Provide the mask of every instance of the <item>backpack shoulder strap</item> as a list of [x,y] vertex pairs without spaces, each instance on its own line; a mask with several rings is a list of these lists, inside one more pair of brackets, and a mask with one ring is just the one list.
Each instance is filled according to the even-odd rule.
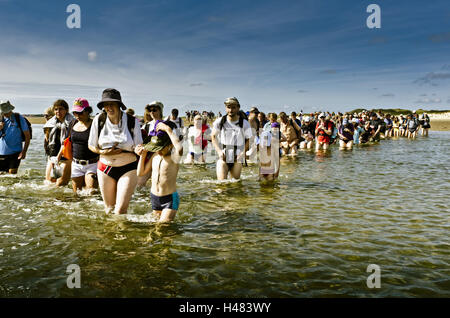
[[15,120],[17,123],[19,128],[23,133],[23,131],[20,118],[20,114],[18,113],[14,113]]
[[239,120],[238,124],[240,128],[243,128],[243,124],[244,118],[241,114],[239,116]]
[[126,112],[127,118],[127,126],[133,140],[134,140],[134,135],[135,121],[135,117],[127,113]]
[[150,122],[148,122],[144,124],[143,129],[146,133],[147,136],[149,133],[150,126]]
[[103,112],[99,115],[98,120],[98,138],[100,135],[101,131],[103,128],[105,124],[107,116],[105,112]]
[[219,125],[220,130],[222,130],[224,125],[226,121],[226,116],[228,115],[226,115],[222,117]]

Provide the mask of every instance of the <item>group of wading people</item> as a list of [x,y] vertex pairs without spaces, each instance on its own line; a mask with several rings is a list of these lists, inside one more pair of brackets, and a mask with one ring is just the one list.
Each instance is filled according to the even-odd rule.
[[[175,108],[168,117],[163,118],[164,105],[157,100],[145,106],[144,125],[126,109],[119,91],[112,89],[105,89],[97,106],[101,113],[92,118],[93,109],[85,98],[76,98],[70,112],[68,103],[61,99],[54,102],[53,106],[47,109],[45,115],[47,121],[44,126],[44,146],[47,160],[46,181],[64,187],[72,180],[73,191],[95,192],[96,187],[100,189],[106,213],[125,214],[137,186],[144,186],[151,178],[151,203],[153,212],[159,222],[170,222],[175,218],[179,205],[179,197],[176,186],[176,180],[183,152],[182,139],[187,136],[188,152],[184,164],[205,163],[208,152],[208,141],[212,144],[215,153],[217,180],[230,178],[239,179],[243,168],[249,162],[259,162],[259,178],[265,180],[274,180],[279,176],[280,156],[297,154],[298,149],[314,149],[318,152],[327,150],[330,145],[338,141],[341,149],[351,149],[353,145],[373,142],[396,136],[416,137],[418,129],[422,127],[422,135],[427,134],[430,127],[430,118],[425,114],[420,118],[414,113],[406,118],[391,118],[387,115],[365,112],[358,114],[340,114],[320,113],[302,114],[270,113],[266,116],[254,106],[248,113],[244,113],[237,98],[227,98],[224,103],[226,115],[218,117],[212,124],[212,130],[208,125],[208,117],[196,113],[190,126],[183,129],[184,125]],[[1,102],[2,120],[0,124],[0,170],[16,174],[21,160],[25,158],[31,137],[31,126],[22,115],[13,112],[14,106],[7,102]]]

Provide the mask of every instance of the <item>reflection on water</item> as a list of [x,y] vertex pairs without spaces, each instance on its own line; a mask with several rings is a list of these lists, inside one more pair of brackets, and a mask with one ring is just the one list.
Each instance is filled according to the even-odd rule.
[[[433,131],[428,139],[383,141],[377,145],[342,152],[335,147],[324,154],[301,150],[297,157],[281,158],[280,180],[258,182],[258,165],[251,165],[243,170],[242,181],[216,181],[214,164],[181,167],[178,182],[181,203],[175,224],[156,225],[151,214],[149,188],[136,190],[128,215],[117,217],[104,214],[100,195],[75,197],[70,188],[58,189],[44,184],[44,164],[41,129],[36,128],[32,146],[18,176],[0,176],[0,296],[120,297],[290,297],[363,296],[367,297],[398,296],[450,296],[449,191],[450,133]],[[381,289],[366,288],[367,266],[372,263],[381,266]],[[81,289],[68,289],[66,269],[69,264],[78,264],[81,269]]]

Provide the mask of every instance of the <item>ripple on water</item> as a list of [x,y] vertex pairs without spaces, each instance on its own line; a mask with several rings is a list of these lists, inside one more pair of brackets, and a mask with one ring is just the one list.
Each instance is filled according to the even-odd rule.
[[[372,297],[450,297],[449,264],[450,250],[448,209],[450,142],[449,134],[432,134],[429,139],[384,141],[377,145],[341,152],[335,147],[325,155],[302,151],[296,158],[282,159],[280,180],[272,183],[257,182],[257,166],[246,167],[241,180],[216,181],[214,164],[180,168],[178,188],[181,197],[180,208],[174,224],[166,225],[157,224],[151,213],[149,188],[140,188],[135,192],[127,216],[105,215],[100,194],[72,193],[70,186],[59,188],[43,183],[44,170],[40,146],[32,145],[18,176],[0,176],[0,240],[1,296],[50,297],[54,296],[75,297],[177,297],[230,297],[325,297],[329,296]],[[79,264],[83,272],[84,291],[70,291],[65,286],[67,264]],[[368,264],[379,264],[382,272],[382,288],[376,291],[366,289],[367,269]]]

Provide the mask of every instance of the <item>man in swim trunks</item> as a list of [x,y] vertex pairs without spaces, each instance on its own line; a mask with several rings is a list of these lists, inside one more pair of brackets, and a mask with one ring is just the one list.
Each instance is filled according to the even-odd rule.
[[249,139],[253,136],[249,122],[240,114],[240,104],[236,97],[226,98],[225,103],[227,115],[217,118],[213,124],[212,139],[212,143],[218,155],[218,158],[216,166],[216,173],[218,180],[222,180],[227,179],[229,172],[232,178],[239,179],[244,161],[245,152],[249,150]]
[[[141,176],[151,172],[151,178],[152,182],[151,191],[151,201],[153,213],[158,219],[160,223],[173,221],[176,215],[179,205],[179,197],[176,187],[176,180],[179,168],[179,163],[183,153],[183,148],[175,131],[177,127],[173,122],[168,121],[158,123],[155,128],[158,134],[151,138],[150,142],[144,145],[139,161],[137,169],[137,175]],[[154,153],[151,159],[146,157],[148,153]]]
[[280,143],[283,155],[291,154],[293,155],[297,154],[298,146],[301,141],[299,137],[301,134],[301,129],[295,120],[289,118],[285,112],[280,112],[280,130],[282,134],[286,137],[286,141],[283,141]]

